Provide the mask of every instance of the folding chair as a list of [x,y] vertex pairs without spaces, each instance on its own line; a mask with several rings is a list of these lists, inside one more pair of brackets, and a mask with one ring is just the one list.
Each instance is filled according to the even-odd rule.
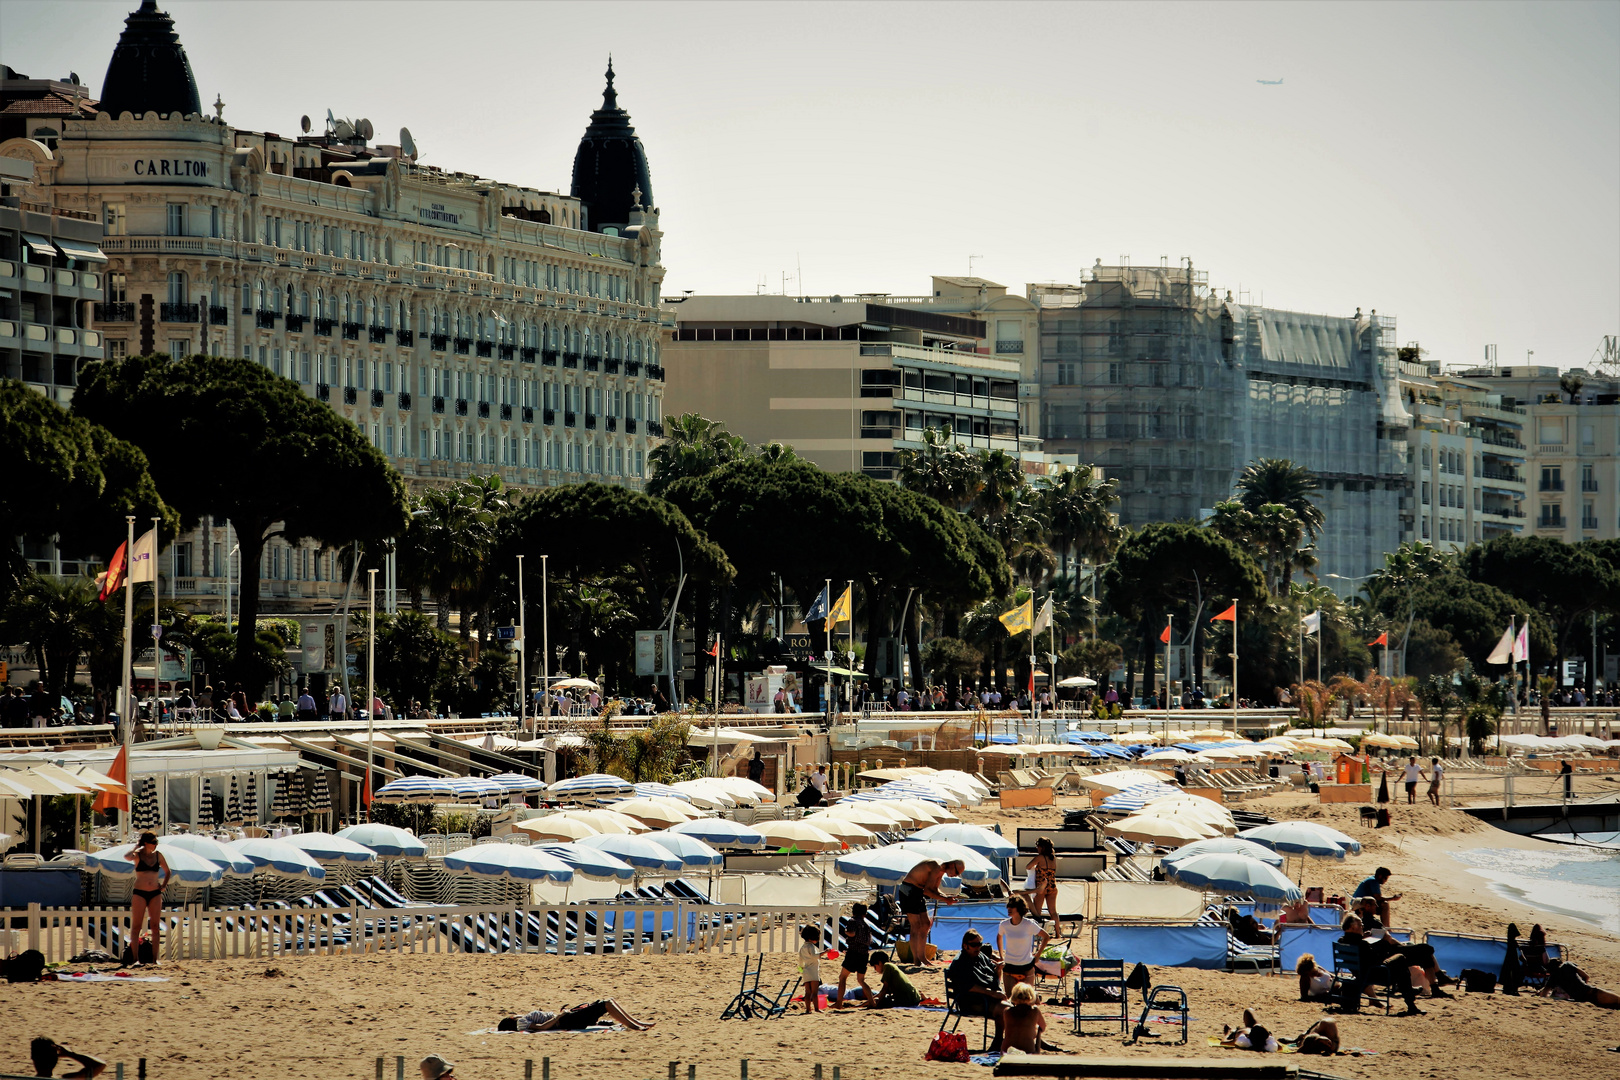
[[988,1031],[989,1016],[981,1014],[970,1014],[960,1011],[957,1007],[954,994],[948,980],[945,985],[946,1014],[943,1019],[939,1030],[944,1033],[948,1022],[950,1031],[955,1033],[962,1019],[968,1016],[978,1016],[982,1019],[981,1032],[981,1052],[987,1052],[991,1049]]
[[743,1018],[753,1018],[755,997],[759,995],[758,984],[763,968],[763,954],[758,957],[758,964],[750,968],[750,958],[746,957],[738,993],[726,1007],[720,1019]]
[[[1125,968],[1124,961],[1083,959],[1079,963],[1079,976],[1074,983],[1074,999],[1073,1034],[1084,1035],[1083,1022],[1089,1020],[1117,1024],[1122,1035],[1129,1026]],[[1117,988],[1120,998],[1117,1006],[1111,1002],[1086,1002],[1086,992],[1092,988]],[[1087,1011],[1088,1004],[1097,1011]]]
[[1393,985],[1387,981],[1377,981],[1370,975],[1364,978],[1361,968],[1360,952],[1357,948],[1336,940],[1333,945],[1333,974],[1340,992],[1340,1006],[1342,1012],[1359,1012],[1362,993],[1368,986],[1381,987],[1384,992],[1384,1003],[1386,1015],[1390,1013],[1394,994]]
[[1170,985],[1160,985],[1152,988],[1144,997],[1143,1009],[1129,1039],[1123,1041],[1128,1045],[1135,1044],[1143,1035],[1152,1035],[1147,1026],[1150,1013],[1158,1012],[1178,1014],[1181,1027],[1180,1044],[1187,1044],[1189,1003],[1185,992],[1181,987]]

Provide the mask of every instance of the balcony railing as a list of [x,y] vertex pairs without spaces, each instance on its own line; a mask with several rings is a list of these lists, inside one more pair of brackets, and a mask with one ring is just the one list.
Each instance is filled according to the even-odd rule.
[[665,376],[665,371],[664,367],[660,365],[648,364],[646,369],[647,377],[654,380],[662,381]]
[[605,372],[609,374],[615,374],[619,373],[621,366],[621,361],[618,359],[610,359],[605,359]]
[[452,344],[455,352],[464,355],[470,352],[472,345],[472,338],[458,337],[453,340]]
[[1594,531],[1598,529],[1598,521],[1596,517],[1582,517],[1582,530]]
[[412,346],[414,343],[414,331],[409,329],[401,329],[396,332],[396,343],[400,346]]
[[348,405],[356,404],[357,400],[357,388],[350,386],[345,386],[343,392],[343,402]]
[[617,427],[618,421],[616,417],[612,416],[605,417],[605,430],[609,432],[613,432],[617,431]]
[[567,352],[562,354],[563,366],[566,368],[578,369],[581,357],[579,353]]
[[537,360],[538,351],[537,347],[528,347],[526,346],[521,348],[519,355],[522,362],[529,363],[533,363]]
[[626,417],[624,421],[624,429],[627,434],[635,434],[637,430],[637,419]]
[[99,302],[94,305],[94,317],[98,323],[129,323],[135,321],[135,304],[131,302]]
[[598,417],[594,414],[587,413],[585,416],[585,428],[588,430],[596,430],[598,423]]
[[1561,492],[1565,490],[1564,484],[1561,479],[1555,481],[1543,479],[1540,484],[1538,490],[1544,492]]
[[510,360],[514,358],[516,346],[509,344],[502,344],[498,346],[498,357],[502,360]]
[[564,426],[571,428],[576,426],[576,414],[569,412],[564,412]]
[[482,401],[477,403],[477,415],[481,418],[488,418],[490,415],[490,403]]
[[1567,520],[1559,516],[1555,516],[1543,514],[1537,521],[1537,528],[1544,528],[1561,529],[1567,527]]
[[219,305],[212,305],[208,307],[208,316],[210,324],[216,326],[224,326],[228,324],[228,307]]
[[344,340],[351,340],[358,341],[363,324],[356,322],[344,322],[341,327],[341,335]]
[[525,424],[532,424],[534,421],[534,409],[531,407],[523,407],[521,413],[521,422]]
[[412,407],[412,397],[411,393],[402,391],[397,396],[397,408],[401,411],[410,411]]
[[369,342],[375,344],[385,344],[390,331],[388,327],[380,325],[371,325],[369,328]]
[[543,366],[556,366],[559,354],[557,350],[553,349],[542,349],[541,353],[542,359]]
[[321,383],[316,385],[316,396],[318,400],[325,401],[329,401],[331,388],[328,384]]
[[639,377],[643,365],[641,361],[629,360],[625,362],[625,374],[630,377]]
[[258,309],[255,313],[255,327],[262,329],[274,329],[280,313],[267,309]]
[[286,330],[291,333],[299,333],[303,331],[307,320],[307,316],[290,313],[286,315],[285,322]]
[[1016,341],[1004,341],[998,340],[995,344],[995,352],[999,354],[1021,354],[1024,350],[1024,342],[1020,340]]
[[476,355],[481,358],[489,358],[493,356],[494,348],[494,343],[486,341],[478,341],[476,344]]
[[554,425],[555,421],[555,414],[554,410],[545,407],[542,411],[542,423],[545,425]]
[[1580,491],[1594,493],[1598,491],[1599,487],[1595,479],[1582,479]]
[[377,408],[383,407],[384,403],[384,392],[379,389],[372,389],[370,398],[372,407]]
[[430,347],[432,351],[441,352],[446,351],[449,346],[449,336],[445,334],[435,333],[430,334]]
[[583,358],[584,360],[584,370],[594,372],[601,370],[601,358],[597,357],[587,356]]
[[196,324],[200,322],[200,305],[193,303],[171,303],[165,302],[160,304],[160,321],[167,323],[183,324]]
[[315,328],[315,334],[318,336],[331,337],[336,326],[336,320],[330,318],[318,317],[314,320]]
[[508,420],[512,419],[512,406],[508,405],[501,405],[501,420]]
[[664,433],[663,424],[659,421],[648,420],[647,423],[647,433],[652,436],[658,437],[662,437]]
[[468,404],[467,400],[458,398],[455,402],[455,414],[459,416],[466,416],[468,412]]

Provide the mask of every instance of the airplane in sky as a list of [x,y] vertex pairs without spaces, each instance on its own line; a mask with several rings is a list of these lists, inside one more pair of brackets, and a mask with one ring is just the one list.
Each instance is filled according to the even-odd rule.
[[1282,78],[1277,80],[1255,80],[1262,85],[1282,85],[1284,81]]

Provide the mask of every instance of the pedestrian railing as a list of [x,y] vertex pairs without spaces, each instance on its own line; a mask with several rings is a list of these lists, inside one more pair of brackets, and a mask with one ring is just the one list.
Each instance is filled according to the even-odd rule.
[[[626,903],[602,901],[567,905],[419,905],[395,908],[313,906],[280,908],[179,908],[162,912],[162,959],[288,958],[305,955],[417,953],[542,953],[583,956],[720,951],[732,953],[796,953],[802,926],[820,926],[825,938],[838,919],[838,905],[799,907],[713,905],[683,902]],[[6,913],[13,948],[38,949],[49,963],[64,963],[91,951],[119,957],[131,934],[128,909],[50,908],[33,905]]]

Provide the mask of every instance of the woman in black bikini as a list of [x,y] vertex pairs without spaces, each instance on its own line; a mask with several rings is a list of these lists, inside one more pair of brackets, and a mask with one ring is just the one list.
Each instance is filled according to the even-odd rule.
[[[134,852],[135,877],[132,900],[131,937],[138,942],[143,922],[150,928],[153,964],[157,964],[160,954],[161,915],[162,897],[172,873],[163,854],[158,851],[158,840],[153,832],[142,832]],[[137,958],[140,950],[136,944]]]

